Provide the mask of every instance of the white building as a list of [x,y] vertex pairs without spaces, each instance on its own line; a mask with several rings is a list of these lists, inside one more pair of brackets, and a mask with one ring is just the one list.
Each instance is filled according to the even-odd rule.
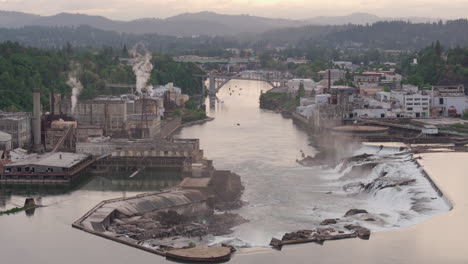
[[189,100],[189,96],[185,94],[182,94],[182,89],[173,85],[173,83],[168,83],[168,84],[154,88],[153,89],[153,96],[162,98],[166,96],[170,101],[175,103],[178,106],[182,106]]
[[406,117],[413,117],[417,118],[426,117],[430,117],[430,99],[431,101],[430,95],[421,93],[417,93],[413,94],[408,94],[404,95],[403,100],[404,112]]
[[315,96],[315,104],[319,105],[324,104],[329,104],[330,102],[331,95],[329,94],[320,94]]
[[444,116],[459,116],[464,114],[464,112],[468,110],[468,101],[464,91],[464,85],[458,85],[454,86],[432,86],[432,103],[433,113]]
[[397,113],[389,109],[377,108],[372,108],[366,109],[362,108],[364,109],[354,109],[353,112],[353,117],[358,118],[393,118],[397,116]]
[[306,118],[306,119],[310,119],[310,118],[313,114],[317,106],[314,104],[310,104],[312,105],[304,106],[300,106],[296,108],[296,113]]

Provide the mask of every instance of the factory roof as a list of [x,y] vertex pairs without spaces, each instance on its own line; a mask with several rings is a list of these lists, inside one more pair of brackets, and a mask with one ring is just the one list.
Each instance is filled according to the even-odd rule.
[[79,154],[64,152],[49,152],[41,155],[37,154],[33,154],[27,155],[16,161],[7,165],[8,166],[23,166],[27,165],[46,166],[55,167],[70,168],[86,159],[90,156],[86,154]]

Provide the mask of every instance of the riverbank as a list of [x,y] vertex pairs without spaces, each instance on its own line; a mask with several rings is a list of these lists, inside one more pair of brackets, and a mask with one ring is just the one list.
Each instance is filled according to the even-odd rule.
[[187,127],[195,125],[200,125],[214,120],[214,118],[210,117],[209,117],[199,120],[183,123],[180,128]]
[[266,93],[261,93],[259,100],[260,102],[259,104],[261,109],[272,110],[281,113],[286,113],[290,116],[295,111],[297,106],[299,106],[299,100],[295,97],[287,93],[264,92]]

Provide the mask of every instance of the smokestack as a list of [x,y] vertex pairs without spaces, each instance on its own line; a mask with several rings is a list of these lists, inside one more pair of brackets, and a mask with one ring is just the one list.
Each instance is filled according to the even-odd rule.
[[41,141],[41,112],[40,93],[40,89],[38,88],[34,88],[33,93],[33,133],[34,145],[34,149],[36,152],[40,152],[42,148]]
[[51,92],[49,95],[50,112],[51,115],[55,115],[55,96],[54,92]]

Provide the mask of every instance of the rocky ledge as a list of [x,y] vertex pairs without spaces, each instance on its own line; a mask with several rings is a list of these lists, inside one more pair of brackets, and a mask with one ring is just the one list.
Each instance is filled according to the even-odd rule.
[[[366,215],[370,214],[366,210],[360,209],[351,209],[344,214],[343,219],[338,218],[332,219],[326,219],[321,222],[319,227],[309,230],[301,230],[283,235],[282,239],[272,238],[270,244],[273,248],[280,249],[285,245],[314,242],[315,243],[322,244],[326,241],[354,238],[360,238],[366,240],[370,238],[371,231],[368,228],[352,223],[352,217],[358,215]],[[365,221],[371,222],[376,220],[369,217]]]

